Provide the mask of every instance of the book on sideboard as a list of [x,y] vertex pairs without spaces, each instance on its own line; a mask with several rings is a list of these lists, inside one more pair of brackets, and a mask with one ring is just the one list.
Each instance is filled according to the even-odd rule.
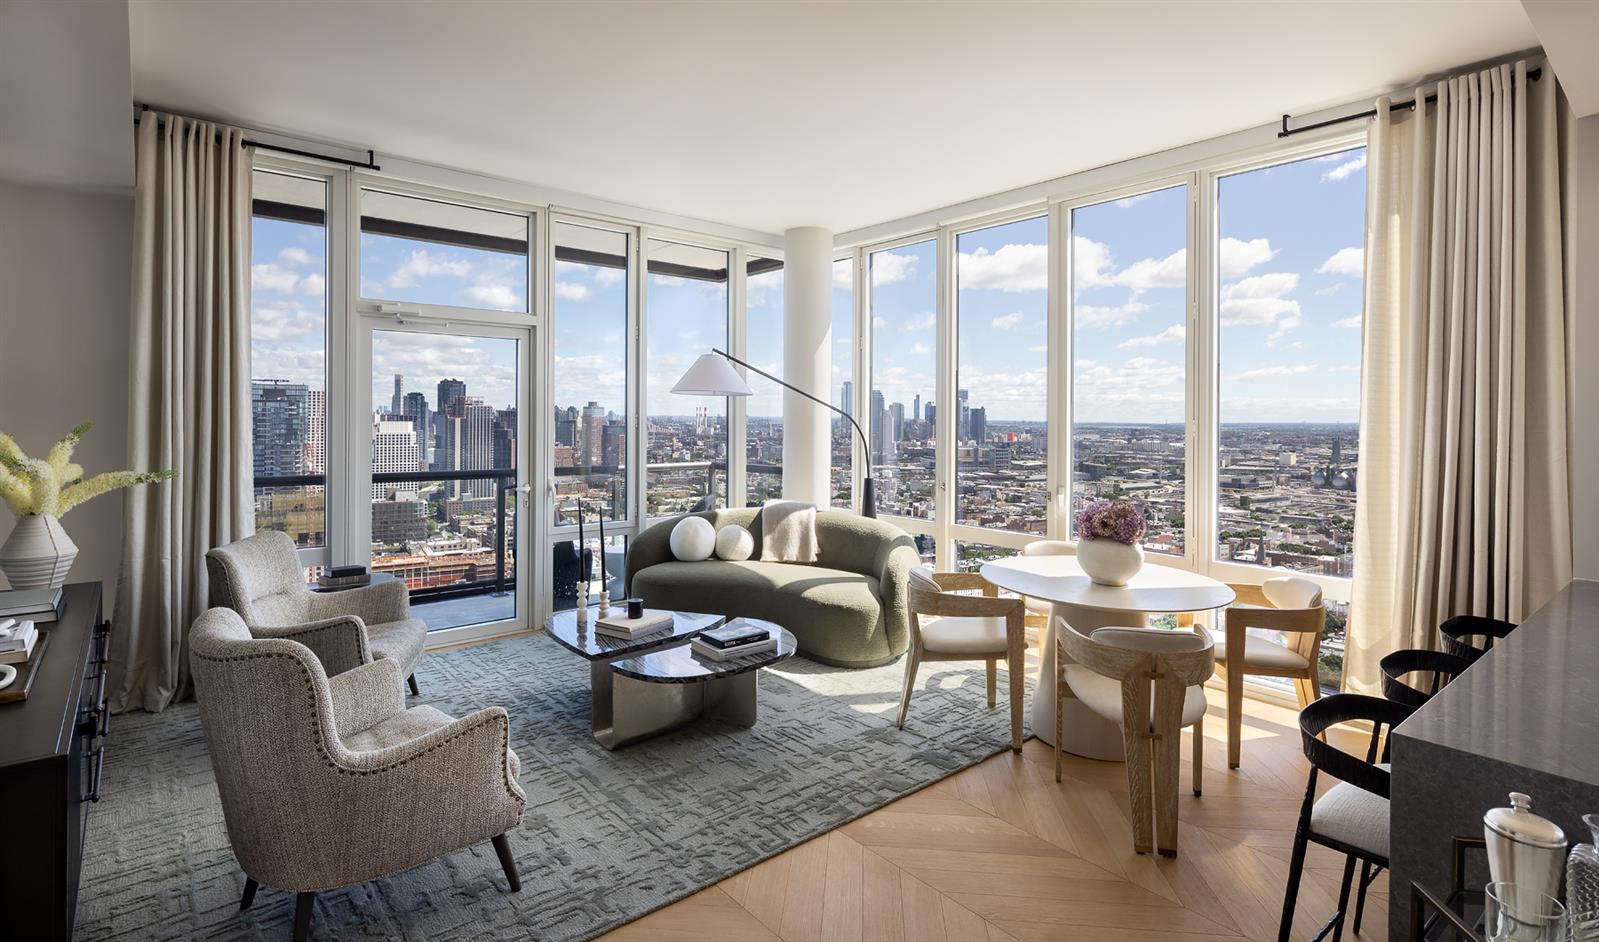
[[62,610],[63,590],[58,587],[38,589],[14,589],[0,592],[0,619],[9,617],[41,624],[56,622]]

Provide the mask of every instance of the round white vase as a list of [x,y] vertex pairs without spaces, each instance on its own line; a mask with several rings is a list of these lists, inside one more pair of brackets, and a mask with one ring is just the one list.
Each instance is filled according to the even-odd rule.
[[0,571],[4,572],[13,589],[54,588],[62,587],[79,550],[55,516],[26,515],[17,519],[15,527],[4,545],[0,547]]
[[1125,586],[1143,565],[1143,552],[1140,544],[1128,545],[1109,538],[1083,539],[1077,544],[1077,559],[1081,567],[1094,583],[1110,586]]

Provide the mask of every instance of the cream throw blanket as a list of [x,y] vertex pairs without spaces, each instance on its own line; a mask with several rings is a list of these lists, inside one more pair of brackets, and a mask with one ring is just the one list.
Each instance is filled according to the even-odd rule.
[[796,501],[769,501],[763,505],[761,517],[762,529],[762,548],[761,561],[812,564],[818,559],[818,552],[815,529],[816,509],[814,504]]

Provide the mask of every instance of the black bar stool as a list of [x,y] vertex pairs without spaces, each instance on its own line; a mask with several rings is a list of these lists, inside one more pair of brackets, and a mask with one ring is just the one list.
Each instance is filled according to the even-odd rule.
[[[1448,683],[1470,666],[1471,662],[1465,658],[1442,652],[1420,649],[1405,649],[1390,653],[1381,659],[1380,668],[1383,678],[1383,692],[1385,697],[1413,708],[1419,708]],[[1401,678],[1412,673],[1430,676],[1420,689],[1405,683]]]
[[[1438,629],[1444,640],[1444,651],[1473,662],[1494,645],[1495,640],[1504,638],[1517,627],[1516,623],[1482,616],[1468,615],[1456,615],[1444,621]],[[1480,649],[1467,639],[1480,635],[1485,641]]]

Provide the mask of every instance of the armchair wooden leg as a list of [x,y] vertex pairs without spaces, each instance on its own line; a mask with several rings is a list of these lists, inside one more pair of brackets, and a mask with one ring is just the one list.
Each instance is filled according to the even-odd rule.
[[414,673],[408,677],[408,683],[411,695],[416,696],[420,696],[419,686]]
[[1180,726],[1168,719],[1168,723],[1156,723],[1157,738],[1149,741],[1153,770],[1152,793],[1157,849],[1161,856],[1176,857],[1178,845],[1178,794],[1180,778]]
[[502,833],[491,840],[510,887],[511,892],[519,892],[521,888],[521,883],[515,862],[509,849],[506,836]]
[[906,720],[911,695],[915,685],[916,676],[919,665],[919,651],[913,646],[906,656],[906,673],[899,713],[896,725],[902,730]]
[[1024,681],[1025,677],[1024,650],[1013,653],[1008,664],[1008,679],[1011,717],[1012,749],[1015,754],[1021,754],[1023,738],[1023,715],[1025,703]]
[[1154,850],[1154,801],[1152,776],[1151,737],[1147,727],[1123,723],[1123,733],[1126,773],[1128,781],[1133,836],[1135,853],[1148,854]]
[[1204,717],[1203,714],[1192,728],[1192,735],[1193,739],[1191,765],[1192,793],[1197,797],[1202,795],[1203,746],[1204,740]]
[[986,683],[987,705],[989,709],[995,708],[997,684],[996,678],[997,666],[997,660],[991,658],[986,661]]
[[293,933],[293,942],[308,942],[314,902],[317,893],[311,892],[299,892],[296,897],[296,906]]
[[248,910],[253,903],[255,897],[259,886],[256,880],[247,876],[240,905],[240,912]]

